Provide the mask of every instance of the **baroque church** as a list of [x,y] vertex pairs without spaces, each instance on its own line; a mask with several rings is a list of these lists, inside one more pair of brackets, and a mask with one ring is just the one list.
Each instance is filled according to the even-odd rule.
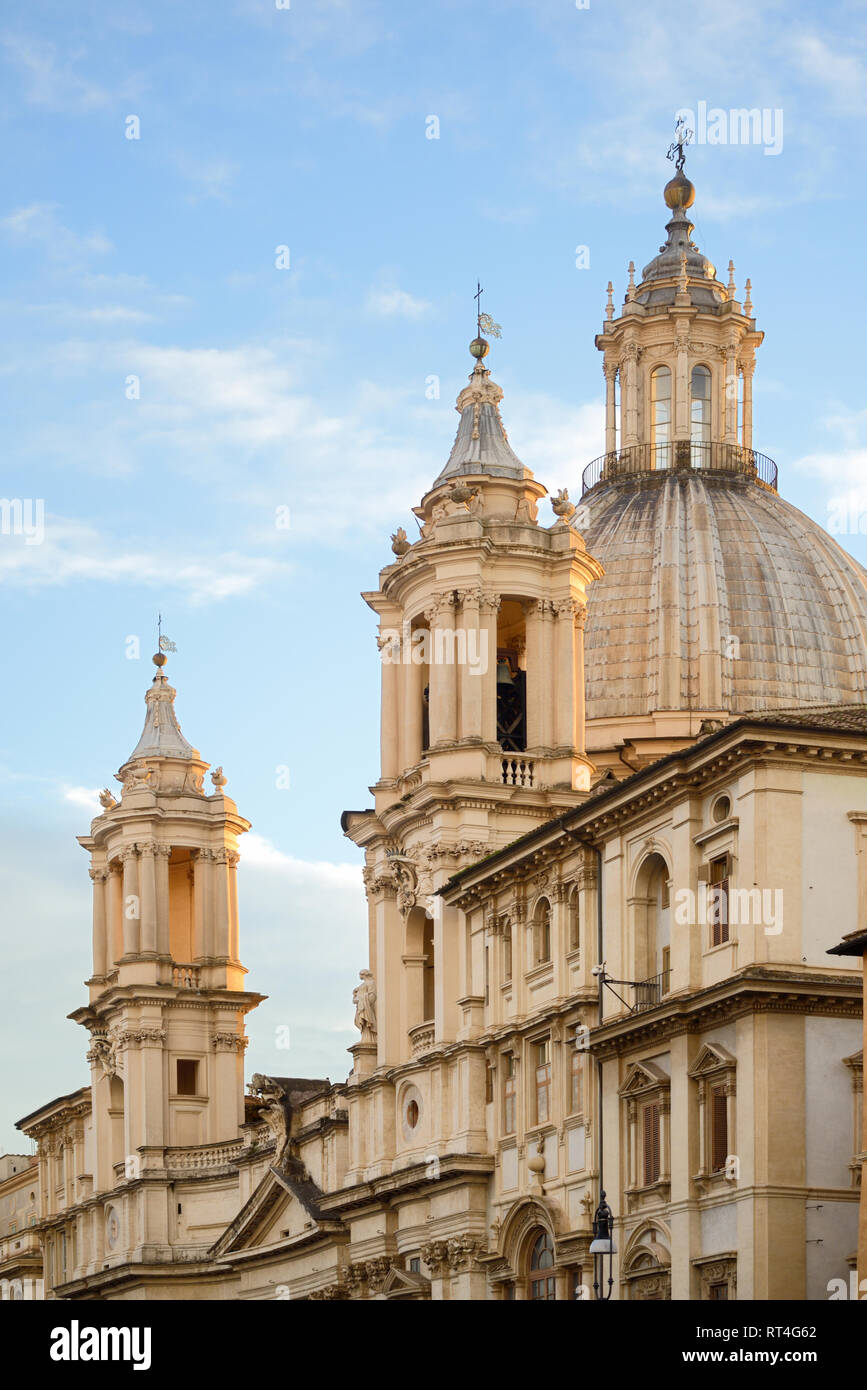
[[[867,574],[828,534],[779,495],[776,464],[753,448],[752,383],[759,332],[750,300],[695,245],[682,155],[666,189],[667,239],[615,309],[612,291],[598,337],[606,389],[605,452],[584,469],[580,502],[547,494],[509,442],[480,327],[451,456],[416,508],[418,539],[398,529],[377,587],[362,596],[379,620],[382,762],[369,807],[343,812],[342,830],[363,851],[369,946],[354,999],[359,1037],[346,1081],[244,1074],[245,1017],[264,997],[246,986],[236,872],[247,822],[179,727],[162,653],[147,698],[144,730],[85,837],[93,884],[92,971],[74,1018],[88,1035],[90,1081],[18,1122],[39,1153],[0,1175],[0,1276],[62,1299],[821,1299],[859,1265],[859,1201],[865,1157],[861,962],[831,948],[866,925],[867,883]],[[867,1248],[862,1227],[859,1276],[867,1277]]]

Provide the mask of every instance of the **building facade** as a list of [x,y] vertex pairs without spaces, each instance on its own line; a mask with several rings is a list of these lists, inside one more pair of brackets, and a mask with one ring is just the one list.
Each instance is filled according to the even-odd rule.
[[747,287],[743,300],[691,241],[693,188],[680,169],[665,189],[668,239],[616,314],[611,293],[599,345],[606,379],[606,453],[586,468],[578,507],[561,488],[543,516],[545,491],[509,443],[480,331],[450,459],[416,508],[418,540],[398,529],[377,587],[363,596],[377,616],[382,679],[381,767],[370,808],[343,813],[343,830],[363,852],[369,950],[354,998],[359,1035],[346,1082],[255,1075],[243,1094],[244,1017],[263,997],[245,989],[235,874],[244,819],[183,736],[161,666],[148,695],[145,731],[83,843],[94,880],[93,961],[88,1003],[73,1015],[90,1036],[91,1085],[34,1112],[19,1124],[39,1145],[40,1237],[47,1295],[67,1298],[562,1299],[592,1296],[591,1220],[604,1186],[616,1217],[615,1298],[819,1298],[855,1265],[862,1157],[860,965],[827,955],[835,939],[864,925],[853,825],[867,814],[867,574],[819,527],[778,496],[776,465],[752,448],[752,377],[758,332]]

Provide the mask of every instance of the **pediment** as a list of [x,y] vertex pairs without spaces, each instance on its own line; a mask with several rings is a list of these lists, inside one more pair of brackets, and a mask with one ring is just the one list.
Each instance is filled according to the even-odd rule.
[[631,1063],[619,1094],[623,1096],[632,1095],[652,1089],[663,1088],[670,1089],[670,1077],[654,1062]]
[[211,1254],[216,1256],[295,1243],[319,1234],[330,1233],[342,1227],[339,1221],[323,1218],[316,1199],[322,1195],[300,1167],[290,1167],[289,1171],[279,1171],[273,1167],[266,1173],[249,1199],[212,1248]]
[[382,1286],[381,1298],[399,1300],[418,1299],[429,1299],[431,1294],[431,1281],[419,1273],[402,1270],[392,1266]]
[[703,1044],[693,1065],[689,1071],[689,1075],[694,1078],[699,1078],[704,1075],[722,1070],[736,1067],[736,1058],[719,1044]]

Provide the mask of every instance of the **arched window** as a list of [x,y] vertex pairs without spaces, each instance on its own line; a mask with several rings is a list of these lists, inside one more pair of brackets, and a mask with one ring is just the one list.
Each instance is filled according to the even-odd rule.
[[580,946],[580,905],[579,890],[576,885],[572,890],[569,897],[568,910],[569,935],[568,948],[570,952],[578,950]]
[[710,465],[711,423],[711,374],[707,366],[699,365],[694,367],[691,376],[691,459],[693,467],[706,467]]
[[534,916],[534,963],[538,965],[551,960],[551,909],[547,899],[541,899],[536,908]]
[[651,376],[651,466],[655,468],[666,468],[670,466],[671,404],[671,371],[666,365],[655,368]]
[[531,1248],[529,1281],[530,1287],[530,1299],[541,1301],[556,1301],[554,1267],[554,1248],[552,1239],[546,1231],[541,1231]]

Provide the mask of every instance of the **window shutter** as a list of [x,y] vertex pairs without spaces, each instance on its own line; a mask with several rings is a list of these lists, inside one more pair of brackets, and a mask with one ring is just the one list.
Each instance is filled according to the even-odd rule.
[[659,1108],[657,1103],[652,1103],[645,1106],[643,1112],[644,1172],[644,1185],[650,1185],[658,1180],[660,1169],[659,1138]]
[[722,1086],[717,1086],[712,1089],[711,1121],[712,1129],[711,1149],[712,1153],[712,1167],[714,1172],[722,1171],[725,1167],[728,1154],[727,1107],[726,1087]]

